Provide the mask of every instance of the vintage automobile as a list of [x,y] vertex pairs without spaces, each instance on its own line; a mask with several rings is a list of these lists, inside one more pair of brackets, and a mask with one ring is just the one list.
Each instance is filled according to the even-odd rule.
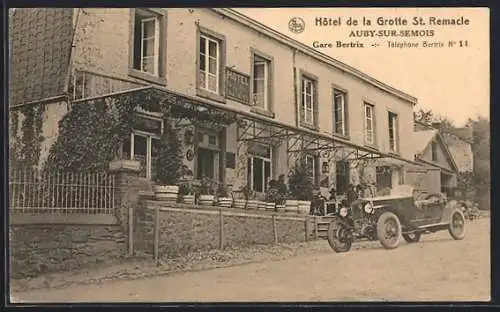
[[337,252],[345,252],[349,251],[353,242],[357,240],[379,240],[382,246],[387,249],[393,249],[397,247],[401,236],[409,243],[418,242],[422,234],[432,233],[443,230],[448,230],[453,239],[460,240],[465,237],[465,218],[456,201],[448,201],[444,195],[440,194],[424,195],[422,199],[410,185],[400,185],[391,190],[391,195],[359,199],[355,201],[348,207],[342,207],[329,224],[328,231],[328,241],[333,250]]

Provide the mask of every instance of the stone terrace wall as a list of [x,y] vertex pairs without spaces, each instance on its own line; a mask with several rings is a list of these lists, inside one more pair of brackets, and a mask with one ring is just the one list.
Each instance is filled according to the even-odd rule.
[[118,225],[78,225],[56,224],[46,225],[35,224],[31,225],[10,225],[10,261],[11,278],[17,278],[32,277],[43,273],[47,273],[84,268],[105,264],[110,264],[124,256],[127,251],[126,238]]
[[[221,247],[220,237],[221,230],[220,225],[221,219],[219,207],[185,207],[181,208],[175,204],[168,204],[152,201],[147,201],[138,219],[135,230],[135,251],[153,254],[154,250],[155,224],[156,208],[159,208],[159,255],[173,257],[195,251],[209,250]],[[224,208],[222,218],[223,248],[237,246],[248,246],[258,244],[275,244],[272,214],[258,211],[241,211],[236,209]],[[275,219],[277,239],[278,243],[306,242],[306,222],[308,222],[307,229],[308,240],[313,239],[314,233],[313,221],[300,216],[277,215]]]

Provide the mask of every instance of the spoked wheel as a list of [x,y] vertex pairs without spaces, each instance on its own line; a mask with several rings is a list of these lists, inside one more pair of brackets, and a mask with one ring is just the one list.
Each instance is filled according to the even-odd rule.
[[419,241],[421,236],[421,233],[414,232],[416,233],[412,233],[404,234],[402,235],[405,241],[409,243],[414,243]]
[[463,214],[463,213],[458,210],[455,210],[452,214],[448,230],[451,236],[456,240],[462,240],[465,236],[465,218]]
[[345,252],[349,251],[352,245],[352,237],[350,231],[342,222],[336,221],[332,221],[329,226],[328,231],[328,240],[329,244],[334,251],[338,253]]
[[401,234],[401,226],[400,222],[398,218],[394,213],[390,212],[384,212],[379,218],[377,222],[377,235],[380,242],[383,247],[387,249],[393,249],[398,246]]

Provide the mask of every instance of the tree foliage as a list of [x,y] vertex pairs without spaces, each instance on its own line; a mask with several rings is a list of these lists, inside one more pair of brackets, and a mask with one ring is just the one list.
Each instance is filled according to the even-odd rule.
[[300,200],[313,200],[314,184],[312,180],[311,175],[304,161],[300,161],[291,171],[288,181],[290,195],[295,199]]
[[164,128],[164,133],[160,139],[156,153],[158,157],[155,168],[155,182],[164,185],[173,185],[178,183],[180,178],[183,174],[182,149],[182,144],[176,132],[173,128],[170,120],[166,120]]

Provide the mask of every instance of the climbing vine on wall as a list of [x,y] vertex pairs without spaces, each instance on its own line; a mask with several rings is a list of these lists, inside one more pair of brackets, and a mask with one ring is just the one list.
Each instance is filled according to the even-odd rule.
[[194,106],[187,105],[182,98],[153,90],[140,92],[117,95],[112,97],[102,98],[73,103],[72,108],[59,122],[59,135],[57,140],[51,148],[46,164],[46,168],[57,168],[57,170],[72,171],[97,170],[102,171],[108,170],[109,162],[116,158],[122,141],[131,131],[132,119],[136,106],[146,111],[161,113],[166,121],[169,117],[194,119],[198,121],[209,120],[220,123],[233,123],[232,117],[224,114],[216,114],[207,110],[200,110]]
[[[42,134],[43,114],[45,109],[45,105],[39,105],[35,106],[26,106],[18,110],[12,110],[10,113],[11,117],[10,134],[10,165],[13,169],[19,166],[28,167],[33,167],[39,164],[41,149],[41,145],[44,139]],[[18,130],[20,113],[24,116],[21,126],[20,134]]]

